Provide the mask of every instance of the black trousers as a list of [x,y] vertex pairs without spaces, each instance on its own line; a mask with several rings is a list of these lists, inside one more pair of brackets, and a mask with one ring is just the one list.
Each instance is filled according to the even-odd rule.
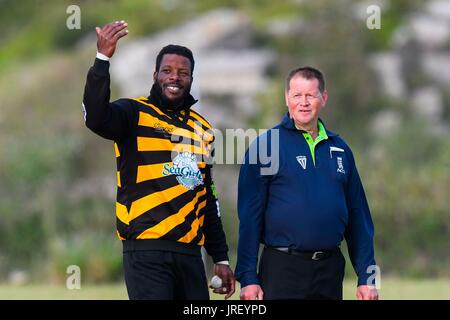
[[264,248],[261,258],[259,268],[259,274],[263,291],[265,300],[309,299],[327,299],[342,300],[343,283],[345,268],[345,259],[338,248],[331,256],[322,260],[315,260],[293,255],[270,248]]
[[203,262],[201,256],[197,256],[167,251],[149,250],[143,251],[129,251],[123,253],[124,272],[128,295],[131,300],[145,299],[154,300],[209,300],[209,294],[206,276]]

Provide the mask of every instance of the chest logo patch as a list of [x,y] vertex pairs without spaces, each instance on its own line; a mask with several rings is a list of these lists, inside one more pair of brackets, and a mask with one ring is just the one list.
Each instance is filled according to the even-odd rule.
[[188,152],[180,152],[173,160],[173,166],[168,163],[164,164],[162,174],[165,176],[172,175],[176,175],[176,178],[179,183],[188,189],[192,190],[199,185],[203,184],[203,181],[200,169],[198,168],[197,161],[195,154]]
[[297,156],[296,159],[303,169],[305,170],[306,168],[307,159],[306,156]]

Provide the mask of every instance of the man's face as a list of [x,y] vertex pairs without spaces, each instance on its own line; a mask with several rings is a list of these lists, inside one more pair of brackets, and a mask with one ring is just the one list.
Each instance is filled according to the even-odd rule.
[[190,91],[192,81],[191,68],[191,64],[189,59],[183,56],[175,54],[165,54],[162,58],[159,70],[154,73],[154,81],[159,85],[163,98],[173,105],[179,105],[189,93]]
[[290,81],[289,91],[285,91],[285,98],[291,119],[293,118],[297,126],[305,130],[310,129],[317,125],[319,114],[326,103],[328,97],[326,89],[323,93],[320,93],[319,86],[319,81],[316,79],[306,79],[299,75],[295,75]]

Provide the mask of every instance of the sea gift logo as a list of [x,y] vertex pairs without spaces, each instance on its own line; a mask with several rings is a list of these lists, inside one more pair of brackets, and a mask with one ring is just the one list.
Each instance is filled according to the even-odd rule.
[[181,152],[173,159],[173,163],[172,167],[169,163],[164,164],[162,174],[165,176],[172,175],[176,175],[176,178],[179,183],[188,189],[193,190],[197,186],[203,184],[203,181],[201,173],[197,165],[197,159],[195,155],[189,152]]

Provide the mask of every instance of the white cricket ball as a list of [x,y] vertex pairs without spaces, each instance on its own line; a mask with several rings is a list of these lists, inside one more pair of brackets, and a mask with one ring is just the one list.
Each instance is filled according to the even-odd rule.
[[222,287],[222,279],[216,275],[214,275],[211,279],[211,286],[216,289]]

